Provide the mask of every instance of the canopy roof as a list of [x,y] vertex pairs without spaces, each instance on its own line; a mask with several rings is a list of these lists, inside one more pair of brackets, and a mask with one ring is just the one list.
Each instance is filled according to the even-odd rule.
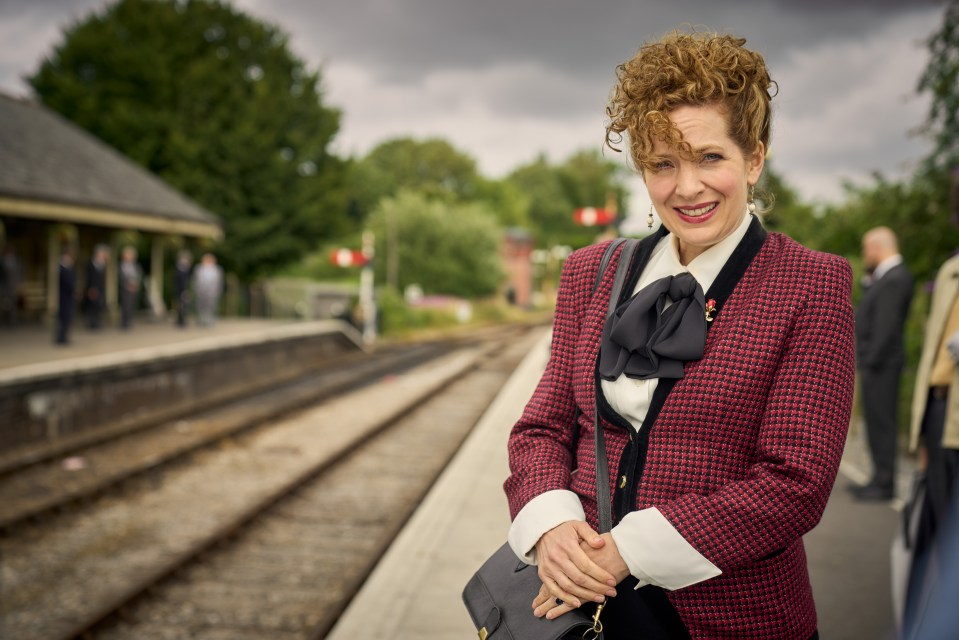
[[187,236],[217,238],[222,236],[221,224],[218,218],[168,185],[156,176],[68,120],[37,103],[0,94],[0,214]]

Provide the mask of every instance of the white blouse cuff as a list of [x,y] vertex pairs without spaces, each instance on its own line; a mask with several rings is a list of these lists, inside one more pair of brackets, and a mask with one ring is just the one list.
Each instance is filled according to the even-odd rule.
[[585,521],[585,514],[577,494],[567,490],[550,490],[536,497],[524,506],[512,522],[508,535],[508,542],[516,555],[524,562],[531,565],[536,564],[535,546],[543,534],[566,521]]
[[631,572],[639,581],[637,588],[648,585],[658,586],[668,590],[675,590],[721,575],[721,571],[691,546],[655,507],[628,513],[612,530],[611,534],[623,559]]

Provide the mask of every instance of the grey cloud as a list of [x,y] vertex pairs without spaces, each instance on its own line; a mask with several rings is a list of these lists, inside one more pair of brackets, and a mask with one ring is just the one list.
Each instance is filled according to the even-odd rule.
[[685,22],[744,34],[773,61],[796,46],[806,46],[831,37],[855,37],[900,14],[927,8],[927,3],[865,2],[820,3],[812,10],[806,2],[759,3],[748,0],[709,2],[702,0],[675,0],[668,2],[617,0],[589,3],[578,0],[561,0],[538,2],[515,0],[486,0],[482,2],[451,2],[447,0],[363,0],[316,3],[306,0],[247,0],[241,4],[264,14],[283,12],[305,46],[333,62],[340,56],[377,66],[384,78],[412,79],[435,68],[472,68],[532,59],[577,74],[603,72],[632,54],[642,41],[654,37]]
[[[603,104],[614,79],[614,66],[631,56],[642,43],[686,22],[746,36],[750,46],[762,51],[781,86],[774,142],[779,159],[775,164],[811,193],[820,192],[829,175],[857,168],[863,176],[872,168],[898,167],[921,146],[919,141],[902,140],[903,132],[915,126],[916,109],[875,120],[863,117],[857,124],[876,132],[873,145],[834,144],[849,124],[845,102],[853,92],[874,91],[875,112],[891,113],[889,103],[914,93],[915,78],[901,77],[899,84],[877,83],[865,71],[874,63],[856,47],[885,33],[893,45],[902,47],[902,32],[914,33],[938,22],[943,4],[929,0],[818,0],[758,2],[753,0],[596,0],[232,0],[235,6],[288,32],[294,51],[312,67],[324,69],[325,86],[345,112],[342,144],[352,151],[365,152],[378,135],[429,133],[468,143],[482,164],[500,166],[529,160],[542,148],[553,154],[564,152],[577,140],[601,140]],[[0,0],[0,85],[5,91],[20,84],[17,77],[31,72],[58,39],[58,28],[105,4],[105,0]],[[914,49],[901,55],[921,56],[921,34]],[[858,66],[846,64],[863,54]]]

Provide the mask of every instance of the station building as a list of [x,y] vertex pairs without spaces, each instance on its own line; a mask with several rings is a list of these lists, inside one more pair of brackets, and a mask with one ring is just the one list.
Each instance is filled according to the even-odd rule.
[[85,271],[95,246],[103,243],[111,248],[107,271],[107,310],[112,318],[118,308],[118,261],[121,247],[128,245],[137,247],[145,276],[143,305],[156,314],[164,313],[164,284],[171,275],[176,252],[180,247],[205,247],[222,238],[222,221],[153,174],[66,119],[35,102],[0,94],[0,254],[8,261],[11,250],[17,265],[17,313],[20,322],[48,321],[56,312],[58,297],[58,266],[62,250],[69,249],[75,257],[78,298],[85,287]]

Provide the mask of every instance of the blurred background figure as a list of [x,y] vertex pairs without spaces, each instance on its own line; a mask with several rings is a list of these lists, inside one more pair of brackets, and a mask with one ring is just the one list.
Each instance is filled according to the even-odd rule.
[[122,250],[122,258],[119,271],[120,287],[121,319],[121,327],[128,330],[131,326],[136,309],[142,281],[142,271],[137,261],[137,250],[128,246]]
[[18,299],[22,276],[21,267],[14,248],[11,244],[7,244],[0,259],[0,325],[12,327],[17,324],[17,315]]
[[900,255],[897,236],[889,227],[877,227],[865,232],[862,241],[862,257],[867,273],[863,282],[864,292],[857,308],[855,319],[858,367],[867,438],[873,466],[873,478],[864,486],[854,486],[852,490],[855,497],[862,500],[887,500],[893,497],[898,434],[898,406],[900,379],[905,360],[904,329],[914,291],[914,279]]
[[901,640],[937,640],[956,637],[959,633],[959,608],[955,607],[956,596],[959,592],[959,494],[954,491],[949,519],[942,531],[942,536],[937,546],[935,556],[920,592],[916,596],[915,617],[910,620],[900,636]]
[[57,345],[66,345],[70,343],[69,335],[74,313],[75,278],[74,263],[74,258],[71,250],[66,249],[62,252],[59,265],[58,288],[58,303],[57,326],[55,341]]
[[[954,526],[948,534],[944,527],[950,517],[949,510],[956,500],[955,494],[959,480],[959,366],[959,255],[955,255],[943,263],[936,276],[926,327],[924,344],[917,371],[913,400],[910,445],[919,448],[919,468],[924,470],[925,496],[921,504],[918,528],[913,545],[913,556],[903,623],[907,630],[924,616],[923,609],[927,594],[934,589],[941,569],[942,549],[951,546],[948,535],[959,535],[959,530]],[[952,221],[959,227],[959,167],[952,175],[951,193]]]
[[206,253],[201,257],[201,262],[196,268],[194,274],[194,290],[196,298],[196,308],[199,326],[211,326],[215,320],[217,306],[223,289],[224,282],[222,269],[217,263],[216,257],[211,253]]
[[192,265],[192,254],[186,250],[182,250],[178,252],[175,266],[174,281],[174,300],[176,307],[176,326],[181,327],[186,327],[186,318],[190,301],[190,289],[189,285]]
[[106,292],[106,269],[109,252],[107,245],[99,244],[95,246],[93,254],[86,268],[86,285],[84,301],[88,329],[97,330],[102,326],[102,316],[105,308]]

